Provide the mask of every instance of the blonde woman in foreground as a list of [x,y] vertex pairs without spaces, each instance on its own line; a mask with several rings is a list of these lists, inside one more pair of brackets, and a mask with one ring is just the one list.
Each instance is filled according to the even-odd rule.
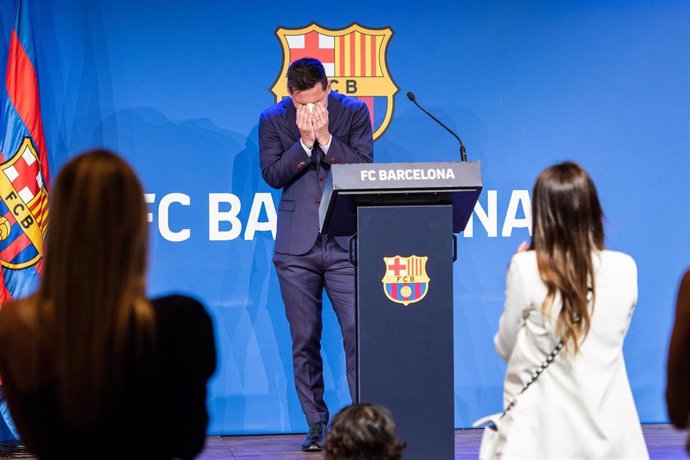
[[[505,307],[495,339],[496,350],[508,364],[504,387],[504,407],[513,406],[498,423],[498,434],[493,438],[495,459],[647,459],[648,455],[627,375],[622,348],[637,299],[637,271],[635,261],[626,254],[604,249],[603,215],[595,187],[589,175],[578,164],[567,162],[545,169],[538,178],[533,189],[533,235],[531,244],[512,258],[507,277]],[[530,380],[534,382],[520,394]]]
[[173,296],[150,300],[145,297],[147,249],[146,207],[140,182],[129,165],[115,154],[101,149],[75,157],[64,166],[55,183],[52,196],[44,275],[38,292],[29,298],[6,305],[0,312],[0,374],[12,417],[27,448],[42,459],[149,459],[194,458],[203,448],[208,417],[205,402],[207,381],[215,369],[215,350],[211,320],[201,304],[189,297]]

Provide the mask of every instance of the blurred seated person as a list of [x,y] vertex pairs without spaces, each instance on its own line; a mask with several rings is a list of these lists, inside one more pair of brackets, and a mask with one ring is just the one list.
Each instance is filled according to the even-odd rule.
[[[674,426],[683,429],[688,427],[690,416],[690,269],[684,275],[681,281],[677,297],[675,319],[669,349],[667,368],[667,377],[666,400],[669,417]],[[690,436],[686,448],[690,454]]]
[[354,404],[343,409],[333,418],[326,442],[325,449],[325,460],[398,460],[402,458],[402,454],[405,444],[397,438],[393,418],[389,410],[380,405],[362,404]]
[[36,295],[5,305],[0,312],[0,374],[12,417],[27,448],[41,459],[192,459],[203,449],[208,418],[206,406],[206,386],[216,364],[212,322],[201,303],[180,295],[147,300],[145,292],[148,239],[146,209],[142,187],[132,168],[116,154],[97,149],[71,159],[58,175],[51,197],[50,221],[43,277]]

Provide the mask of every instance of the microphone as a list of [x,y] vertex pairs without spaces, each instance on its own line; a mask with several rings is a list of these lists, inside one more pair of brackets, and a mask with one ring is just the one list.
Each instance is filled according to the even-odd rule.
[[421,106],[416,100],[414,93],[408,90],[407,95],[408,99],[413,103],[421,110],[435,121],[446,130],[452,134],[458,141],[460,145],[460,149],[461,161],[467,161],[466,150],[464,145],[462,141],[459,136],[439,120],[433,115]]

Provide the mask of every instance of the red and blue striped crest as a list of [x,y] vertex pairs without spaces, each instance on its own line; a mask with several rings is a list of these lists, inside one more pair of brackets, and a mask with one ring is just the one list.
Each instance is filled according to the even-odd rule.
[[278,102],[289,95],[287,91],[287,69],[292,61],[305,57],[317,58],[323,64],[332,89],[347,96],[359,99],[367,105],[371,120],[374,140],[378,139],[388,127],[392,118],[395,94],[398,90],[388,70],[387,63],[387,46],[393,34],[391,27],[376,29],[362,27],[356,23],[342,29],[327,29],[314,23],[305,27],[293,29],[281,27],[275,31],[283,49],[283,65],[279,75],[271,89]]
[[21,1],[17,1],[14,27],[9,38],[8,61],[2,104],[0,135],[0,276],[0,303],[31,294],[37,286],[43,266],[43,242],[48,222],[48,194],[49,174],[46,144],[41,116],[36,56],[27,6]]
[[48,205],[48,194],[45,188],[37,152],[30,137],[26,137],[17,152],[6,162],[0,165],[0,264],[10,269],[22,269],[35,265],[41,258],[43,251],[43,238],[47,227]]
[[427,256],[422,257],[414,255],[407,257],[397,255],[393,257],[384,257],[385,270],[385,274],[382,280],[383,288],[385,294],[391,301],[408,306],[409,304],[418,302],[424,298],[428,292],[430,279],[426,272],[426,264],[428,260]]

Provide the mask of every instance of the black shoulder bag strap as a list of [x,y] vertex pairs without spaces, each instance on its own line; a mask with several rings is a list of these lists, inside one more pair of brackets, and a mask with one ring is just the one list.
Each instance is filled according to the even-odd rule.
[[[525,392],[539,377],[548,367],[554,360],[556,356],[560,353],[565,343],[561,340],[555,347],[553,350],[533,373],[530,380],[527,382],[517,396],[519,396]],[[517,397],[513,399],[503,412],[499,418],[503,418],[517,403]]]

